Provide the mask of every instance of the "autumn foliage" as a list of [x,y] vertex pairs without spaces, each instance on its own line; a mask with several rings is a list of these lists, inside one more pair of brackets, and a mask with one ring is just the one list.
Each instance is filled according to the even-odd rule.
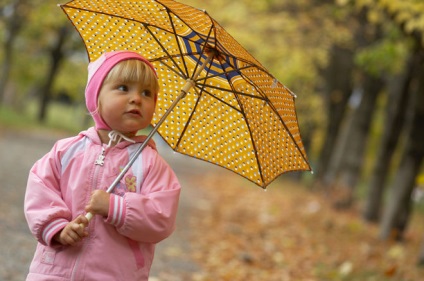
[[424,276],[424,269],[415,267],[423,226],[413,222],[404,243],[382,242],[376,239],[378,230],[376,226],[369,225],[361,220],[357,208],[344,212],[334,210],[324,194],[310,192],[302,186],[287,180],[277,180],[265,191],[238,177],[223,177],[211,174],[202,179],[203,198],[197,201],[198,213],[191,222],[192,234],[192,255],[205,272],[194,274],[193,280],[344,280],[412,280],[417,281]]

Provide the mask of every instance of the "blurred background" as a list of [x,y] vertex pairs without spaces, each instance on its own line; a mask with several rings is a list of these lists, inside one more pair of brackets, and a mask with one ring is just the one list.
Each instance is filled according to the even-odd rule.
[[[353,220],[358,235],[347,241],[353,245],[361,245],[355,239],[368,239],[370,248],[376,240],[381,247],[376,255],[385,261],[368,270],[368,275],[357,273],[364,265],[349,258],[335,259],[313,265],[310,276],[290,275],[289,258],[278,256],[268,262],[285,271],[259,280],[416,280],[424,273],[420,267],[424,262],[424,169],[422,164],[424,155],[424,2],[420,0],[319,0],[243,0],[225,1],[182,0],[181,2],[207,11],[213,17],[278,79],[297,95],[296,106],[303,141],[314,173],[288,173],[279,178],[267,189],[287,194],[295,188],[305,191],[300,195],[294,192],[292,203],[299,196],[312,213],[318,213],[327,205],[332,215],[339,216],[324,221],[323,233],[346,220]],[[81,39],[58,5],[63,2],[47,0],[0,0],[0,139],[13,131],[20,139],[29,134],[73,135],[91,125],[91,118],[86,112],[84,100],[88,58]],[[255,280],[235,273],[236,267],[210,279],[206,267],[218,274],[213,262],[199,253],[195,257],[207,273],[197,275],[197,280]],[[259,259],[239,248],[238,261],[247,268],[259,267]],[[279,202],[274,202],[272,214],[283,212]],[[375,257],[367,247],[363,264]],[[213,217],[208,221],[195,221],[198,228],[213,222]],[[307,257],[315,259],[324,258],[316,252]],[[2,150],[0,161],[6,162],[6,150]],[[264,274],[273,270],[261,264]],[[211,247],[211,244],[197,244],[192,247]],[[234,185],[248,185],[240,179]],[[221,196],[216,204],[224,204]],[[209,207],[206,216],[213,216]],[[285,184],[296,187],[284,189]],[[301,247],[308,247],[305,239]],[[205,168],[210,173],[217,170]],[[199,179],[199,185],[207,185]],[[406,263],[409,269],[401,269]],[[232,198],[230,193],[224,198]],[[214,196],[206,196],[210,201]]]

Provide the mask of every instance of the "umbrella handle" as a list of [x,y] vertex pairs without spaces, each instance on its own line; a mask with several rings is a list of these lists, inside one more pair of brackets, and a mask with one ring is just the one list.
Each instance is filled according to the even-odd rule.
[[[87,212],[85,216],[87,219],[89,223],[91,220],[94,216],[92,213],[89,212],[88,213]],[[85,226],[82,222],[80,225],[81,228],[85,228],[86,226],[86,224]],[[88,227],[88,224],[87,225]]]
[[88,213],[87,212],[85,216],[87,219],[89,223],[91,220],[94,216],[92,213],[89,212]]

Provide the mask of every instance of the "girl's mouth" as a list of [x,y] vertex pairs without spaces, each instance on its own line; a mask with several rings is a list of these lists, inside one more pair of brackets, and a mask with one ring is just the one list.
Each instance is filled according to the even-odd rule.
[[139,110],[133,109],[134,110],[127,111],[127,113],[136,115],[141,116],[141,112]]

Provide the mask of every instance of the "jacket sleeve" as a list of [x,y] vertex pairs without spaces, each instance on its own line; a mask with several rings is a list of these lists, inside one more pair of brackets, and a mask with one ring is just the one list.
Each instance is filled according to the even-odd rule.
[[173,171],[169,166],[157,153],[153,153],[153,155],[143,162],[143,170],[144,178],[141,189],[141,194],[128,192],[122,197],[112,194],[110,198],[110,207],[108,216],[105,221],[116,226],[118,232],[125,236],[138,242],[153,243],[157,243],[169,236],[174,231],[180,192],[180,185]]
[[57,158],[56,151],[57,143],[51,151],[42,158],[36,162],[30,171],[28,179],[24,202],[24,211],[27,222],[32,233],[41,244],[46,245],[50,245],[54,244],[52,240],[53,236],[59,231],[64,228],[66,224],[70,221],[72,216],[70,210],[62,199],[60,188],[60,162]]

